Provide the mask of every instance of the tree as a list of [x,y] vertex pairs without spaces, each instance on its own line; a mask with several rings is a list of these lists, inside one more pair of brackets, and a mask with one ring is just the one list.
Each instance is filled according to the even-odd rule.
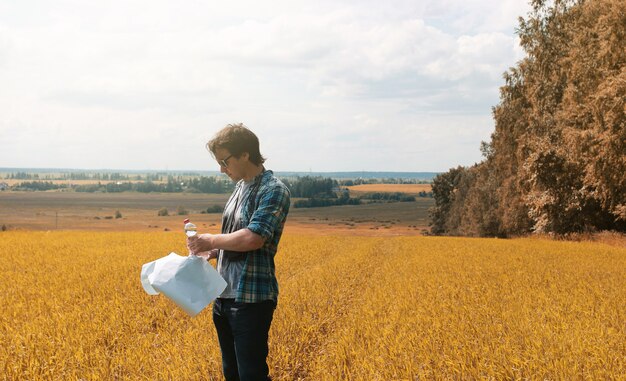
[[436,235],[441,234],[447,234],[455,231],[458,226],[449,222],[454,219],[451,216],[451,211],[457,198],[459,183],[467,170],[463,167],[451,168],[448,172],[437,175],[433,180],[432,187],[433,195],[435,202],[435,206],[429,211],[431,219],[431,232]]
[[527,56],[504,75],[505,84],[500,90],[500,102],[493,110],[496,127],[490,142],[481,145],[485,160],[473,168],[456,168],[441,177],[433,192],[436,201],[432,225],[434,234],[503,235],[522,234],[532,231],[562,234],[578,231],[600,229],[626,230],[626,120],[626,3],[622,0],[532,0],[533,9],[526,19],[520,19],[518,34]]

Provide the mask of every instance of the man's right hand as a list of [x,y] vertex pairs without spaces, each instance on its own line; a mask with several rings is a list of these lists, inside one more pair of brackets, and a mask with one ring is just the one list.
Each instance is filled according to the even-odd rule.
[[217,258],[219,251],[218,249],[213,249],[213,250],[195,253],[194,255],[204,258],[208,261],[209,260]]

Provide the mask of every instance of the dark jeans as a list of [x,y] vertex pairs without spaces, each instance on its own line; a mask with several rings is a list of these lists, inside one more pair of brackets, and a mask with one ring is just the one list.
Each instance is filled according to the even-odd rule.
[[273,300],[268,300],[258,303],[244,303],[236,302],[232,299],[225,299],[217,298],[213,307],[213,320],[216,328],[222,356],[223,373],[227,381],[269,380],[269,369],[266,361],[268,353],[268,335],[276,304]]

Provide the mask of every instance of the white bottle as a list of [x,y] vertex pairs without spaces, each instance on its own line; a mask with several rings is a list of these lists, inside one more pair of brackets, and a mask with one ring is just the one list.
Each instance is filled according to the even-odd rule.
[[189,219],[185,219],[184,222],[184,230],[187,237],[191,237],[197,235],[197,228],[195,224],[191,223]]

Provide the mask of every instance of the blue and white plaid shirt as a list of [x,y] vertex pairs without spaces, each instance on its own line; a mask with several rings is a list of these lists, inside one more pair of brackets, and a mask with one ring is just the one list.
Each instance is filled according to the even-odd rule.
[[[236,302],[254,303],[269,300],[277,301],[278,293],[278,284],[275,273],[275,264],[274,259],[290,206],[290,193],[288,189],[279,179],[274,176],[272,171],[264,169],[262,173],[255,177],[251,186],[247,188],[246,194],[241,195],[241,200],[246,200],[246,204],[241,205],[241,214],[240,218],[242,226],[263,237],[266,241],[261,248],[246,253],[245,260],[241,276],[236,292]],[[243,186],[243,180],[239,180],[232,195],[237,194],[239,187]],[[256,197],[250,197],[249,192],[256,192]]]

